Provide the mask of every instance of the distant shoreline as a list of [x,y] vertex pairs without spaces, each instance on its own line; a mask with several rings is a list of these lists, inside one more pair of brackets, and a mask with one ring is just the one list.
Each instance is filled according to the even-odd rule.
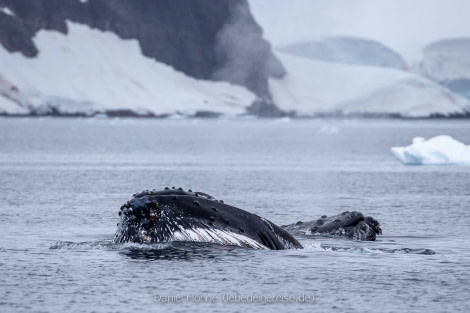
[[120,110],[116,111],[98,112],[93,114],[79,113],[65,113],[53,112],[45,114],[38,114],[34,113],[26,114],[12,114],[0,113],[0,118],[73,118],[101,119],[120,118],[127,119],[131,118],[140,119],[165,119],[170,120],[189,119],[220,119],[227,118],[236,120],[251,119],[271,120],[288,119],[296,120],[333,119],[341,120],[356,119],[362,119],[366,120],[371,119],[398,120],[452,120],[456,119],[463,120],[470,119],[470,112],[446,115],[442,114],[432,114],[429,116],[414,117],[410,116],[403,116],[397,113],[396,114],[358,113],[347,114],[339,112],[319,113],[312,115],[297,115],[292,112],[286,112],[280,116],[259,116],[247,114],[233,115],[226,115],[222,113],[205,111],[199,111],[194,114],[183,114],[179,113],[169,114],[162,114],[158,115],[151,113],[143,114],[139,114],[129,110]]

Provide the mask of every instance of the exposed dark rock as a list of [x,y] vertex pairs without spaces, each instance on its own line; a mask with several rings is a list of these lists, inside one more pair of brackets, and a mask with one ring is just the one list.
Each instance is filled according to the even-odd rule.
[[216,118],[220,116],[221,114],[216,112],[206,111],[197,111],[194,115],[194,117],[199,118]]
[[281,110],[268,98],[258,98],[251,106],[247,108],[247,113],[253,115],[261,117],[278,117],[295,116],[295,113],[291,112],[285,112]]

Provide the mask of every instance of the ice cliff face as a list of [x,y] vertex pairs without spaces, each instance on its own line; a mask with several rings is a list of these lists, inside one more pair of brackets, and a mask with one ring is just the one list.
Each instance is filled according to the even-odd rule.
[[[233,0],[229,1],[209,0],[194,1],[190,0],[157,1],[145,0],[138,1],[130,0],[113,1],[101,0],[82,1],[74,0],[0,0],[0,47],[12,54],[19,53],[27,59],[32,60],[41,57],[42,52],[37,39],[39,32],[56,31],[66,36],[70,34],[70,21],[75,25],[86,25],[90,29],[116,35],[123,40],[136,40],[142,56],[166,64],[190,77],[203,80],[223,81],[243,86],[258,96],[259,99],[270,99],[267,85],[269,76],[282,77],[285,70],[272,53],[269,43],[262,38],[262,31],[251,15],[246,0]],[[10,76],[15,76],[0,69],[3,80],[12,84]],[[132,67],[133,59],[121,59],[122,65]],[[16,82],[14,90],[21,90],[29,86],[22,86],[22,82]],[[28,66],[29,61],[25,60],[23,66]],[[65,45],[63,54],[67,53]],[[6,97],[11,100],[13,96]]]
[[434,80],[439,82],[444,81],[454,80],[462,78],[470,78],[470,59],[469,55],[470,51],[470,38],[463,38],[459,39],[447,39],[435,42],[424,48],[423,53],[423,59],[421,67],[425,75]]
[[456,93],[470,99],[470,38],[460,38],[456,39],[448,39],[442,40],[432,43],[423,49],[423,58],[422,62],[416,65],[413,70],[426,77],[446,87]]
[[281,51],[295,55],[305,57],[316,60],[339,63],[372,66],[393,68],[402,70],[406,69],[406,63],[400,55],[389,48],[376,41],[359,38],[347,37],[330,37],[319,41],[315,41],[295,44],[279,49]]

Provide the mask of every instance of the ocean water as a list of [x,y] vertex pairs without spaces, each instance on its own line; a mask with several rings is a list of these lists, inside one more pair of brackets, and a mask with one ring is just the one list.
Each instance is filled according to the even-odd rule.
[[[445,134],[470,145],[470,123],[466,121],[330,120],[184,120],[0,118],[0,312],[250,312],[283,311],[330,312],[467,312],[470,307],[470,166],[404,166],[392,157],[390,147],[409,145],[414,136],[429,137]],[[374,243],[327,237],[299,238],[305,250],[265,251],[199,244],[177,243],[157,246],[112,244],[120,206],[136,192],[173,186],[205,192],[228,203],[257,214],[279,224],[310,220],[348,210],[357,210],[380,220],[384,234]]]

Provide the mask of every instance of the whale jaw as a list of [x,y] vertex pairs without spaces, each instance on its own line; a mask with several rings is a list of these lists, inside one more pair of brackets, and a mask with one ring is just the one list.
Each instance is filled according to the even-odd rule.
[[133,218],[120,221],[114,239],[114,243],[122,243],[129,242],[145,244],[176,242],[193,242],[210,243],[235,246],[246,248],[261,249],[268,249],[266,246],[250,238],[237,233],[226,230],[222,230],[203,224],[189,226],[186,222],[180,224],[176,221],[164,225],[150,224],[151,227],[147,227],[148,222]]

